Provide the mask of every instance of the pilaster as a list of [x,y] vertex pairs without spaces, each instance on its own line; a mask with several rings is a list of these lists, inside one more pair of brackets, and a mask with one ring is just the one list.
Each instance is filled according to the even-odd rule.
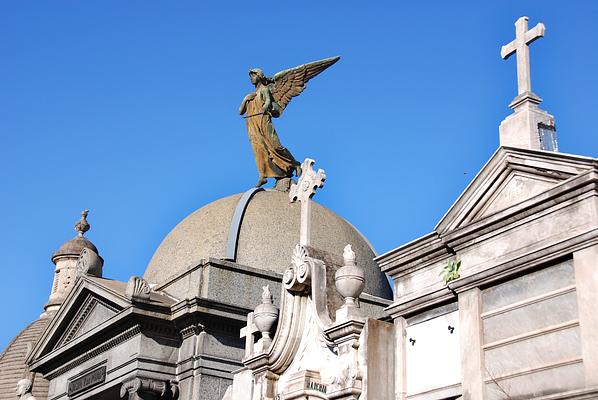
[[583,362],[586,387],[594,387],[598,386],[598,315],[595,308],[598,303],[598,244],[573,253],[576,285],[577,298],[580,327]]
[[481,320],[480,316],[481,312],[481,292],[477,287],[458,294],[460,337],[460,344],[462,368],[462,391],[464,400],[481,400],[485,399],[484,377],[483,373],[484,369],[484,364],[482,348],[483,341]]
[[394,348],[395,354],[395,373],[394,377],[395,389],[395,399],[400,400],[406,399],[407,388],[406,385],[406,331],[407,323],[404,317],[399,317],[394,320],[394,326],[395,344]]

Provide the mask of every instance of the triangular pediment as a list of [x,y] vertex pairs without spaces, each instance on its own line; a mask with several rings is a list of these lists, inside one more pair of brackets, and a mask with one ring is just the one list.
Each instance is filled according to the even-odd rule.
[[107,326],[117,317],[120,312],[131,305],[123,294],[126,283],[111,281],[99,278],[86,278],[79,278],[74,287],[41,336],[29,359],[37,359],[51,352],[74,345],[97,330],[102,329]]
[[74,315],[74,317],[64,333],[55,346],[55,348],[61,347],[103,323],[107,321],[116,314],[120,310],[102,299],[90,293]]
[[551,152],[501,147],[491,158],[444,216],[435,228],[440,235],[515,207],[560,185],[566,181],[595,168],[596,159]]

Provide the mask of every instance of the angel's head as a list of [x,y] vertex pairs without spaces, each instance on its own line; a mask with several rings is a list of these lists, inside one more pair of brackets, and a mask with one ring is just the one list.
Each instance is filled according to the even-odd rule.
[[249,70],[249,76],[252,83],[252,84],[257,85],[260,81],[261,83],[265,83],[268,81],[267,80],[264,73],[263,72],[260,68],[254,68]]

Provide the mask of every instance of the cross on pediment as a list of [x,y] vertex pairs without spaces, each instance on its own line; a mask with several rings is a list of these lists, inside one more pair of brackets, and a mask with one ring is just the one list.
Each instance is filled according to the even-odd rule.
[[539,22],[532,30],[528,30],[528,17],[524,16],[519,18],[515,23],[516,31],[516,37],[513,41],[506,45],[502,46],[501,51],[501,58],[506,59],[514,53],[517,55],[517,68],[518,90],[518,95],[531,91],[530,67],[529,46],[532,42],[545,35],[545,25]]
[[322,188],[326,178],[325,171],[321,169],[314,171],[313,167],[315,160],[307,158],[302,162],[302,173],[298,180],[297,184],[292,185],[289,192],[290,202],[301,201],[300,238],[300,245],[305,246],[310,245],[311,217],[311,199],[315,193],[317,188]]
[[252,355],[254,351],[254,345],[255,337],[254,335],[259,332],[258,328],[253,321],[254,317],[254,313],[252,312],[247,315],[247,326],[240,330],[240,338],[245,338],[246,342],[245,347],[245,356],[246,358]]

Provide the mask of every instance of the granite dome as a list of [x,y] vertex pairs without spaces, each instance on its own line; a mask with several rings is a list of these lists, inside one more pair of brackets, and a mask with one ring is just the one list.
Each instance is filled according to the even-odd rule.
[[26,358],[29,352],[50,321],[51,316],[43,316],[30,324],[21,331],[8,345],[4,351],[0,355],[0,400],[11,400],[17,397],[15,393],[16,384],[20,379],[27,378],[32,379],[32,394],[39,400],[47,400],[49,384],[39,373],[30,373],[26,364]]
[[[189,267],[197,264],[200,260],[209,258],[230,259],[231,250],[228,237],[232,226],[239,226],[235,259],[237,263],[259,269],[282,273],[289,265],[291,253],[299,238],[300,204],[289,202],[288,193],[272,190],[263,190],[251,195],[241,193],[217,200],[195,211],[178,224],[164,239],[154,254],[143,277],[151,283],[162,283],[184,271]],[[374,260],[375,252],[364,236],[347,221],[330,210],[314,202],[312,210],[312,223],[311,242],[314,247],[341,256],[345,244],[351,244],[357,256],[357,262],[364,268],[366,276],[366,293],[386,298],[391,298],[391,290],[385,275],[381,271]],[[238,209],[246,206],[244,213],[239,214]]]

